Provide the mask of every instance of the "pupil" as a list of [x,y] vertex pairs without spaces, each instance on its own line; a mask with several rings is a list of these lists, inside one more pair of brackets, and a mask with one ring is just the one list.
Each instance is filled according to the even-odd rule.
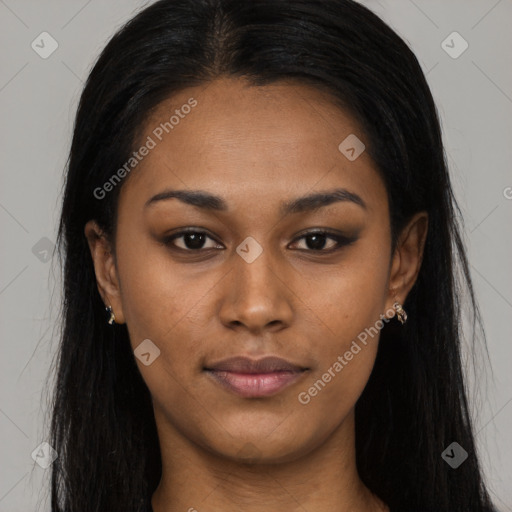
[[[320,234],[314,234],[307,237],[306,236],[307,242],[307,244],[309,249],[320,249],[324,248],[326,235]],[[313,243],[309,243],[312,239]]]
[[[190,249],[197,249],[201,248],[204,243],[204,234],[198,233],[192,233],[190,234],[186,234],[184,239],[185,241],[185,245]],[[191,241],[191,243],[187,242]]]

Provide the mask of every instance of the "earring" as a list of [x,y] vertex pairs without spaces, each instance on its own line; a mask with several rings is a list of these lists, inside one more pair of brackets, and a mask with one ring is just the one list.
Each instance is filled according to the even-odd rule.
[[407,318],[407,314],[400,303],[398,301],[396,302],[395,302],[393,306],[396,312],[397,318],[400,322],[402,324],[406,323]]
[[112,310],[112,308],[113,307],[109,306],[105,308],[108,314],[109,312],[110,316],[107,322],[111,325],[113,325],[115,322],[115,316]]

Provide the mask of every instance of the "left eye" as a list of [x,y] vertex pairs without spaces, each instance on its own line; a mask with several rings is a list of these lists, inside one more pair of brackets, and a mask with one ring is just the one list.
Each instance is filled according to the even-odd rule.
[[[319,231],[305,234],[295,240],[305,240],[306,248],[300,250],[309,250],[319,252],[330,252],[338,249],[341,247],[350,243],[355,240],[339,235],[332,233]],[[326,249],[325,246],[328,239],[332,240],[331,246]]]

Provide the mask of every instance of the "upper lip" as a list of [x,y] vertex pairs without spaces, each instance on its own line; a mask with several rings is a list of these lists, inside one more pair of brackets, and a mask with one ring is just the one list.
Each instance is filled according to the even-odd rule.
[[306,369],[296,365],[279,357],[270,356],[255,360],[244,356],[237,356],[220,361],[206,367],[205,368],[206,370],[227,371],[238,373],[256,374],[263,373],[270,373],[280,371],[291,371],[293,372],[302,371]]

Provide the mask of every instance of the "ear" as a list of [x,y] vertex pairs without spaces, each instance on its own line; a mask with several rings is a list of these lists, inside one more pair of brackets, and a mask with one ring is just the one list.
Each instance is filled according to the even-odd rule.
[[386,301],[386,312],[390,309],[396,301],[404,303],[409,292],[416,281],[421,265],[423,257],[423,253],[428,229],[428,214],[425,212],[419,212],[413,216],[406,226],[402,230],[398,237],[397,244],[392,259],[389,279],[388,294]]
[[107,237],[95,221],[91,220],[85,224],[84,232],[87,239],[94,265],[95,272],[98,290],[106,306],[111,306],[115,317],[115,323],[120,324],[125,323],[122,307],[120,289],[114,255],[111,249],[111,244]]

